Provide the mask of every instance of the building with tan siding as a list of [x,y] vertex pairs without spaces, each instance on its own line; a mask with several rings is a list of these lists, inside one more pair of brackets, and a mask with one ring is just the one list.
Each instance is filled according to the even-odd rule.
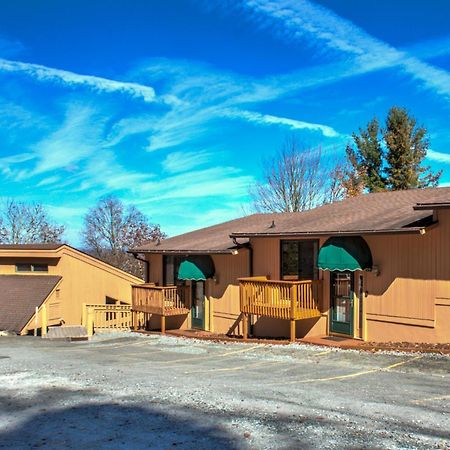
[[[42,313],[44,309],[47,326],[70,325],[81,325],[83,304],[103,305],[108,304],[131,304],[131,285],[142,283],[140,279],[74,248],[64,244],[32,244],[28,245],[0,245],[0,330],[7,330],[22,334],[27,334],[41,327]],[[36,308],[39,313],[35,316]]]
[[[427,189],[368,194],[298,213],[257,214],[178,236],[134,249],[132,253],[144,255],[149,264],[149,284],[133,287],[133,309],[140,318],[140,326],[153,329],[178,328],[197,328],[223,334],[294,338],[332,335],[352,337],[369,341],[450,342],[450,188],[431,188]],[[201,275],[202,260],[215,268],[212,274]]]

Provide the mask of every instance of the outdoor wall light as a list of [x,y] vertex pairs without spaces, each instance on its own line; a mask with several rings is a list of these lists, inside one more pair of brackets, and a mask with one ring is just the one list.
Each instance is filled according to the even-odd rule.
[[420,232],[421,235],[425,235],[426,233],[426,229],[425,228],[421,228],[419,232]]
[[371,272],[376,276],[380,276],[380,270],[378,266],[372,266],[372,268]]
[[231,253],[233,255],[238,255],[239,251],[238,253],[238,250],[232,250]]

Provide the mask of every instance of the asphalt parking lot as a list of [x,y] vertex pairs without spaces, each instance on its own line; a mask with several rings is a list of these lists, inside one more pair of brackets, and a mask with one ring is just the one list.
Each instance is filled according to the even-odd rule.
[[450,357],[424,354],[373,353],[331,349],[304,345],[273,346],[256,344],[217,343],[170,337],[123,334],[99,336],[88,342],[52,342],[38,338],[0,337],[0,448],[14,449],[45,448],[57,449],[202,448],[450,448]]

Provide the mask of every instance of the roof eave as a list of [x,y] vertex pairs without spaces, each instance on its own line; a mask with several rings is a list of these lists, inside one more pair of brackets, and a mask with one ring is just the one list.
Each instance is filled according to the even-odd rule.
[[319,237],[332,236],[349,235],[347,236],[366,234],[404,234],[408,233],[412,234],[419,233],[427,227],[409,227],[407,228],[399,228],[380,230],[359,230],[339,231],[341,230],[326,231],[282,232],[273,232],[269,233],[265,232],[241,233],[237,232],[230,235],[231,238],[269,237]]
[[418,211],[422,210],[426,210],[445,209],[449,209],[450,207],[450,203],[424,203],[422,204],[418,204],[413,207],[413,209]]
[[134,254],[143,254],[147,253],[152,254],[178,254],[182,255],[191,254],[232,254],[236,249],[230,248],[231,249],[219,250],[195,250],[173,249],[136,249],[128,250],[127,253]]

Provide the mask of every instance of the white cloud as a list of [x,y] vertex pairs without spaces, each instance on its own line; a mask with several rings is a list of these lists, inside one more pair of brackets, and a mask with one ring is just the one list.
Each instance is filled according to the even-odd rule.
[[74,167],[79,162],[91,156],[98,150],[102,124],[106,120],[95,113],[95,110],[89,106],[78,104],[70,104],[66,110],[64,122],[58,128],[43,139],[31,147],[33,153],[37,156],[38,160],[37,164],[32,173],[35,175],[57,169]]
[[59,182],[62,179],[58,176],[52,176],[44,178],[42,180],[38,182],[36,186],[40,187],[52,185]]
[[331,127],[326,125],[302,121],[260,113],[252,111],[230,110],[226,111],[224,115],[226,117],[243,119],[253,123],[264,125],[278,125],[285,126],[294,130],[306,130],[320,132],[326,137],[340,137],[339,133]]
[[132,97],[141,99],[149,103],[156,102],[156,97],[155,92],[152,87],[132,82],[118,81],[90,75],[82,75],[72,72],[48,67],[41,65],[8,60],[0,58],[0,72],[21,73],[39,81],[59,83],[69,87],[80,86],[85,86],[97,92],[106,93],[121,93],[126,94]]
[[431,149],[430,148],[427,152],[427,159],[437,162],[446,164],[450,164],[450,153],[447,153],[435,151]]
[[180,173],[155,181],[140,184],[138,194],[143,202],[160,202],[167,199],[185,199],[190,198],[195,199],[212,197],[217,196],[225,196],[228,198],[238,198],[247,195],[249,186],[255,181],[252,176],[242,174],[240,169],[234,167],[220,166],[216,166],[211,168]]
[[270,27],[274,33],[279,35],[282,29],[282,37],[291,40],[303,39],[308,36],[317,42],[317,46],[325,44],[326,48],[352,56],[352,62],[347,61],[347,70],[343,64],[342,71],[345,76],[353,75],[395,66],[399,66],[426,87],[450,99],[450,75],[444,70],[433,66],[372,36],[348,20],[344,19],[325,7],[317,5],[307,0],[246,0],[242,3],[250,16],[258,23],[265,27]]
[[194,168],[207,163],[210,161],[213,155],[209,152],[202,150],[204,151],[190,151],[184,152],[182,151],[169,153],[166,157],[161,163],[163,168],[166,172],[173,173],[178,173],[188,171]]

